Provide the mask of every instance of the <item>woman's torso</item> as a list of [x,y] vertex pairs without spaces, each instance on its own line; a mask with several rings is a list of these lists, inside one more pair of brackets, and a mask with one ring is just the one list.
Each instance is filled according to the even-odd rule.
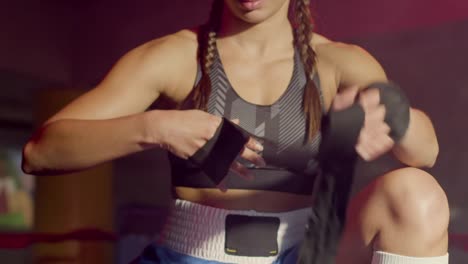
[[[237,53],[226,44],[222,39],[218,41],[218,56],[214,59],[219,61],[215,68],[220,72],[223,90],[219,90],[219,83],[214,83],[213,91],[219,93],[228,93],[230,99],[220,100],[226,98],[226,94],[211,99],[217,105],[212,105],[211,109],[212,114],[221,115],[227,118],[235,118],[240,116],[240,125],[249,132],[261,136],[270,133],[277,134],[279,127],[278,122],[274,123],[271,119],[281,104],[285,107],[299,107],[303,104],[297,100],[302,98],[302,84],[297,84],[304,75],[295,54],[293,46],[276,56],[261,58],[250,57],[245,54]],[[247,188],[231,189],[224,193],[217,189],[206,186],[202,188],[184,187],[174,186],[174,193],[177,198],[215,207],[237,210],[252,210],[268,212],[275,212],[286,211],[311,206],[311,193],[303,192],[290,192],[272,188],[260,189],[251,189]],[[329,106],[331,96],[336,90],[333,68],[318,57],[316,83],[321,92],[325,110]],[[283,149],[287,149],[284,142],[304,135],[294,135],[294,131],[301,131],[306,121],[301,119],[295,111],[287,110],[291,113],[285,114],[296,118],[296,122],[285,124],[292,127],[290,133],[287,129],[283,129]],[[191,86],[176,88],[167,96],[177,102],[181,102],[188,97],[193,87],[193,81]],[[185,76],[194,76],[188,79],[196,79],[198,68],[195,54],[189,73],[185,73]],[[177,34],[184,34],[188,41],[193,41],[193,49],[196,53],[196,35],[192,32],[185,31]],[[303,145],[311,151],[316,151],[317,138],[310,143]],[[249,120],[253,116],[264,118],[263,122],[256,120]],[[279,142],[276,142],[276,153],[281,154]],[[275,127],[274,131],[264,131],[268,126]],[[292,148],[291,154],[298,151],[298,145]],[[325,42],[325,40],[318,37],[319,41]],[[173,177],[181,177],[175,173]],[[305,183],[311,184],[312,179]],[[280,138],[276,134],[276,141]],[[258,125],[253,125],[253,121]],[[286,128],[283,124],[282,128]]]

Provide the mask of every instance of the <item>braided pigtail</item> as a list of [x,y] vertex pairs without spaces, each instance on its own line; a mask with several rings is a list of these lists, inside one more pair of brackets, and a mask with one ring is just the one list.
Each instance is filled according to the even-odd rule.
[[320,129],[320,123],[322,112],[321,100],[319,92],[313,80],[313,77],[316,64],[316,55],[310,44],[311,42],[313,31],[313,27],[312,18],[310,10],[310,0],[296,0],[296,3],[294,13],[294,18],[295,30],[294,28],[295,45],[299,52],[302,63],[304,65],[306,76],[306,87],[304,91],[303,108],[307,116],[309,124],[308,127],[308,135],[309,141]]
[[209,77],[211,67],[215,56],[216,36],[220,26],[223,8],[224,5],[223,0],[214,0],[212,6],[208,22],[200,27],[198,33],[198,58],[201,68],[201,78],[197,85],[193,88],[193,101],[196,109],[201,109],[206,111],[209,97],[211,92],[211,81]]

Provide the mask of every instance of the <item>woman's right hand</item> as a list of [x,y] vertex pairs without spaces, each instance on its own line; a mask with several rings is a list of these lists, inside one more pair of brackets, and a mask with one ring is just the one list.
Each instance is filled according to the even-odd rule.
[[[210,140],[215,134],[222,121],[221,117],[215,116],[200,110],[167,110],[162,114],[158,115],[157,120],[151,120],[148,126],[147,136],[159,139],[152,141],[157,145],[167,150],[176,156],[183,159],[187,159],[192,156]],[[263,147],[251,137],[241,152],[240,157],[258,166],[265,166],[264,160],[257,152],[262,151]],[[247,179],[253,179],[249,170],[238,162],[234,161],[230,168],[240,176]],[[233,123],[238,123],[234,119]],[[151,125],[153,123],[156,125]]]
[[157,131],[149,131],[149,135],[158,135],[156,144],[160,147],[170,152],[176,156],[183,159],[187,159],[195,154],[201,147],[205,145],[207,141],[213,137],[218,127],[221,123],[221,118],[199,110],[187,110],[183,111],[175,110],[168,110],[161,114],[157,122],[153,125],[149,124],[149,129]]

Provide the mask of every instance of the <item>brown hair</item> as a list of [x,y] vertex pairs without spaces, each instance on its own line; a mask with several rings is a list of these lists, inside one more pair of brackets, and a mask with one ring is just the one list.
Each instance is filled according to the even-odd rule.
[[[310,8],[310,0],[294,0],[294,5],[291,21],[294,26],[294,44],[300,55],[301,60],[304,66],[307,79],[306,84],[306,88],[304,91],[303,108],[309,121],[308,126],[308,136],[309,140],[317,133],[320,128],[320,122],[322,113],[322,109],[320,95],[313,79],[316,60],[316,55],[310,44],[313,31],[313,26]],[[221,22],[221,18],[224,5],[224,0],[214,0],[211,10],[209,19],[207,23],[201,26],[198,32],[198,56],[201,67],[201,79],[195,87],[193,91],[195,107],[199,109],[207,110],[207,105],[211,90],[211,82],[209,77],[210,69],[213,63],[214,53],[216,42],[216,35],[219,29]]]

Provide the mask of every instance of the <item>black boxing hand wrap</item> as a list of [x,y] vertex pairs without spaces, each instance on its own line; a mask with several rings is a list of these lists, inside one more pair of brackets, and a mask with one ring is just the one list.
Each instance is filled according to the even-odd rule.
[[330,111],[328,115],[323,117],[321,130],[322,140],[319,151],[320,177],[316,187],[315,202],[312,215],[309,219],[308,226],[298,257],[298,264],[330,264],[335,263],[335,257],[337,253],[338,246],[346,221],[346,211],[352,186],[354,181],[354,172],[357,156],[355,148],[360,132],[364,124],[365,118],[365,112],[360,104],[354,103],[352,106],[341,111]]
[[331,160],[336,161],[340,161],[346,159],[355,155],[355,146],[361,130],[364,124],[365,114],[361,105],[355,103],[350,107],[341,111],[330,111],[329,114],[322,119],[322,140],[319,151],[319,157],[322,162],[326,162]]
[[193,155],[189,159],[194,166],[201,168],[204,173],[217,185],[222,181],[227,174],[232,164],[243,148],[249,139],[249,135],[239,127],[232,123],[228,119],[223,118],[221,123],[213,137],[201,148]]
[[370,85],[368,89],[375,88],[379,90],[380,96],[380,104],[384,105],[386,112],[385,117],[385,121],[391,129],[390,136],[396,143],[405,135],[407,130],[409,126],[410,118],[410,105],[409,101],[407,97],[404,93],[399,86],[393,83],[375,83]]

